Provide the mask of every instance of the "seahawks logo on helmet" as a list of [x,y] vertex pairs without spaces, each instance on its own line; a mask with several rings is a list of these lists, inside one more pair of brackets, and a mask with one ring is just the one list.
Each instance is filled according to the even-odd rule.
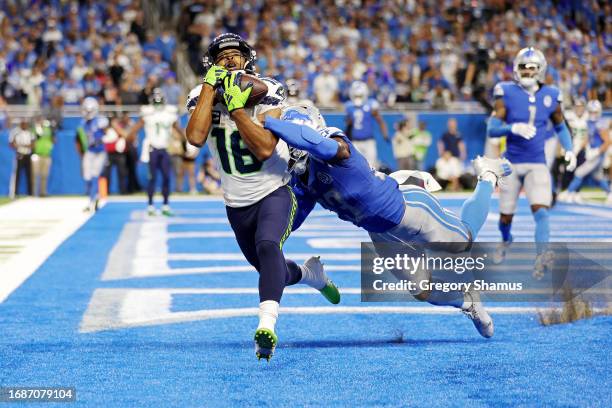
[[212,40],[203,59],[203,65],[206,72],[215,62],[219,54],[226,49],[235,49],[239,50],[246,60],[244,69],[246,72],[251,74],[255,72],[255,63],[257,59],[256,52],[244,39],[238,35],[233,33],[223,33]]

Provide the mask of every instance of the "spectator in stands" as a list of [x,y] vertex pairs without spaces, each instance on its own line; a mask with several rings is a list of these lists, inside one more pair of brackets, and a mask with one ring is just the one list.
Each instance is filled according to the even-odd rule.
[[400,169],[409,169],[424,170],[423,163],[425,157],[431,143],[431,134],[426,128],[426,123],[423,121],[419,121],[418,127],[410,128],[410,120],[406,119],[398,124],[398,129],[393,139],[393,149]]
[[339,97],[338,93],[339,89],[339,84],[338,80],[331,70],[331,66],[328,64],[324,64],[321,73],[315,77],[313,87],[317,106],[324,107],[337,107],[339,102]]
[[180,86],[176,80],[176,76],[173,72],[169,71],[165,76],[163,85],[161,87],[162,92],[168,104],[180,106],[184,106],[184,98],[182,90]]
[[15,180],[14,189],[16,196],[19,192],[19,187],[22,175],[22,171],[25,172],[27,191],[27,195],[32,195],[32,154],[36,137],[31,128],[30,124],[26,119],[22,119],[18,127],[16,127],[9,133],[9,143],[16,153],[16,159]]
[[457,191],[461,188],[459,180],[463,172],[463,163],[466,159],[466,150],[465,145],[457,129],[457,122],[455,118],[450,118],[447,123],[447,131],[441,137],[438,142],[438,148],[439,158],[436,163],[436,173],[438,178],[444,182],[452,191]]
[[34,184],[34,193],[42,197],[46,197],[48,193],[47,188],[47,183],[52,163],[52,151],[56,141],[54,125],[51,121],[40,116],[38,117],[34,126],[34,133],[36,137],[34,148],[34,154],[32,157],[32,169]]

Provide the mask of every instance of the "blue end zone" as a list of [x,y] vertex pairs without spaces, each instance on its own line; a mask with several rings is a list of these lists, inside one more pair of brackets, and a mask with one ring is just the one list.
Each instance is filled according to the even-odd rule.
[[[612,318],[602,317],[561,326],[541,327],[533,314],[495,314],[496,334],[490,341],[479,337],[469,321],[459,314],[393,314],[389,313],[281,314],[277,328],[280,349],[269,364],[255,360],[252,338],[257,320],[254,315],[202,319],[202,314],[211,309],[243,310],[257,306],[257,273],[248,270],[215,272],[205,268],[249,268],[237,255],[239,250],[232,237],[207,237],[199,234],[231,232],[227,224],[207,223],[204,219],[224,217],[222,203],[214,201],[175,202],[176,219],[142,218],[144,203],[110,203],[57,249],[41,268],[0,306],[0,386],[75,386],[79,406],[338,406],[572,406],[577,405],[604,406],[609,405],[610,361]],[[336,242],[364,235],[320,211],[307,221],[312,236],[295,234],[286,242],[285,251],[297,255],[323,253],[332,258],[325,262],[331,277],[342,288],[359,288],[359,271],[342,269],[359,265],[357,248],[313,248],[314,240],[348,232]],[[611,236],[612,211],[599,207],[577,207],[565,205],[551,211],[552,238],[557,239]],[[126,237],[125,226],[146,227],[127,259],[133,261],[113,272],[127,274],[138,270],[140,274],[109,279],[109,254]],[[283,307],[331,306],[315,291],[309,294],[286,293]],[[525,202],[521,200],[515,228],[519,240],[529,241],[533,235],[533,222]],[[408,306],[418,308],[424,304],[361,304],[358,294],[344,294],[341,306]],[[483,241],[498,241],[496,215],[489,219],[482,230]],[[148,312],[164,309],[177,323],[146,321]],[[157,246],[148,249],[145,238],[155,238],[158,230],[171,235]],[[206,294],[205,290],[250,289],[252,293]],[[458,212],[462,199],[441,199],[444,206]],[[82,331],[87,319],[109,330]],[[170,273],[159,277],[151,274],[163,267]],[[187,259],[205,253],[216,259]],[[167,298],[150,289],[169,289]],[[316,234],[318,226],[338,226]],[[125,327],[103,326],[122,321]],[[183,268],[191,268],[192,273],[178,274]],[[347,259],[333,258],[334,253],[346,255]],[[573,216],[575,223],[562,221]],[[180,237],[187,232],[196,236]]]

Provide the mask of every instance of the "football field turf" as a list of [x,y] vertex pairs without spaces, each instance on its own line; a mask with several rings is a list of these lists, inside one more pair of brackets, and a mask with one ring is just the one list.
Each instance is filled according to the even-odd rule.
[[[488,340],[480,337],[469,320],[456,311],[420,303],[360,303],[359,242],[367,239],[367,234],[320,208],[284,244],[285,255],[301,263],[312,254],[320,254],[330,276],[339,286],[343,297],[340,306],[329,305],[319,293],[298,285],[285,290],[277,330],[280,345],[270,363],[255,359],[252,337],[257,323],[257,274],[244,260],[227,222],[223,203],[217,200],[186,200],[173,203],[175,218],[146,217],[143,203],[115,201],[107,204],[70,237],[48,258],[41,267],[0,305],[0,386],[76,386],[77,406],[180,406],[446,406],[611,406],[612,317],[600,317],[565,325],[541,327],[530,304],[514,310],[497,303],[489,305],[495,320],[496,336]],[[550,214],[553,241],[612,241],[612,210],[593,206],[558,205]],[[517,241],[532,241],[533,223],[526,202],[522,199],[513,229]],[[498,241],[496,202],[478,241]],[[457,212],[463,199],[443,198],[442,203]]]

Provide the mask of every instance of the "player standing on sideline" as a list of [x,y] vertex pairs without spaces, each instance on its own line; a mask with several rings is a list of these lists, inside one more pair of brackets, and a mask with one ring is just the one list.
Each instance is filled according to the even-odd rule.
[[83,177],[86,183],[86,193],[91,201],[84,211],[96,211],[99,205],[98,194],[98,180],[104,169],[107,157],[103,140],[106,130],[110,124],[108,118],[99,115],[99,103],[94,97],[88,97],[83,100],[82,109],[83,118],[77,130],[77,148],[82,158],[82,169]]
[[[581,152],[588,143],[588,125],[589,115],[586,109],[586,99],[583,97],[577,97],[574,102],[573,109],[565,111],[564,115],[570,129],[572,136],[574,154],[579,157]],[[564,202],[574,202],[578,203],[583,202],[578,194],[571,194],[566,190],[560,193],[558,197],[559,201]],[[562,187],[567,188],[574,174],[566,171],[562,176]]]
[[[203,83],[190,92],[187,104],[188,111],[193,111],[187,127],[187,139],[192,145],[201,146],[208,140],[211,151],[221,172],[221,180],[228,218],[242,252],[248,261],[259,273],[259,323],[254,337],[257,357],[270,359],[278,341],[275,332],[280,300],[285,286],[302,283],[319,290],[331,303],[339,303],[340,295],[336,287],[327,278],[318,257],[309,258],[302,267],[284,258],[282,247],[291,232],[297,204],[292,190],[288,183],[291,178],[287,168],[289,157],[287,145],[261,126],[264,115],[279,118],[285,98],[284,89],[280,83],[270,78],[260,77],[268,85],[268,94],[252,109],[244,109],[252,89],[241,90],[239,85],[241,72],[254,74],[256,53],[241,37],[235,34],[222,34],[214,39],[209,46],[204,61],[207,72]],[[219,95],[225,103],[218,102]]]
[[487,124],[487,134],[493,137],[507,136],[505,156],[514,166],[515,171],[500,188],[500,216],[499,227],[502,237],[502,241],[495,256],[496,263],[504,259],[506,250],[512,241],[511,229],[512,221],[521,187],[525,190],[536,223],[535,238],[538,253],[534,268],[534,277],[541,277],[552,265],[553,254],[546,249],[550,234],[549,217],[548,213],[552,200],[551,176],[546,163],[545,151],[546,129],[549,118],[553,123],[554,129],[565,152],[566,168],[571,172],[576,166],[576,156],[572,150],[572,140],[561,109],[561,93],[555,86],[544,85],[547,63],[542,52],[530,46],[519,51],[513,63],[514,82],[500,82],[494,88],[494,111]]
[[[473,195],[463,205],[460,218],[442,208],[438,200],[425,189],[416,185],[408,185],[405,199],[397,181],[404,184],[414,172],[401,171],[389,176],[371,169],[365,158],[340,129],[326,126],[318,110],[310,106],[290,106],[284,110],[280,120],[267,117],[264,126],[293,147],[307,151],[306,165],[295,169],[292,183],[298,199],[298,215],[294,223],[294,229],[298,228],[317,202],[327,209],[337,213],[340,218],[368,231],[374,244],[392,242],[406,244],[407,249],[413,245],[439,243],[438,248],[456,252],[468,250],[486,220],[493,191],[499,180],[512,172],[510,165],[506,159],[488,159],[480,157],[474,160],[474,166],[480,179]],[[476,291],[463,292],[419,291],[411,293],[418,299],[437,305],[453,306],[461,309],[471,320],[481,335],[488,338],[494,334],[493,321],[484,308]],[[419,281],[430,277],[416,276],[409,280]],[[384,257],[384,249],[376,245],[377,252]],[[302,169],[301,175],[297,169]]]
[[132,138],[144,125],[145,131],[145,138],[143,142],[141,161],[149,163],[149,176],[147,192],[148,198],[148,215],[155,215],[156,211],[153,202],[153,197],[155,192],[157,180],[157,172],[160,171],[162,175],[162,191],[163,201],[162,214],[166,216],[172,215],[169,205],[171,160],[167,149],[171,141],[173,128],[183,136],[183,132],[178,123],[178,110],[177,106],[166,105],[162,92],[159,88],[155,88],[150,98],[150,104],[141,108],[141,118],[130,131]]
[[347,135],[352,141],[354,146],[363,154],[370,165],[376,168],[378,165],[378,159],[374,126],[374,119],[378,124],[385,141],[389,141],[387,129],[385,122],[379,112],[379,104],[376,100],[368,98],[368,89],[366,84],[361,81],[356,81],[351,84],[349,92],[350,101],[345,105],[346,113],[346,123]]
[[605,121],[601,121],[602,109],[601,103],[597,100],[590,100],[587,105],[588,118],[587,123],[587,140],[583,141],[583,146],[586,146],[585,161],[575,170],[573,178],[568,188],[567,196],[571,201],[578,202],[578,191],[581,186],[584,179],[590,175],[596,181],[598,186],[607,193],[607,197],[606,204],[612,204],[612,197],[609,184],[603,172],[603,165],[606,153],[610,144],[608,133],[608,127]]

